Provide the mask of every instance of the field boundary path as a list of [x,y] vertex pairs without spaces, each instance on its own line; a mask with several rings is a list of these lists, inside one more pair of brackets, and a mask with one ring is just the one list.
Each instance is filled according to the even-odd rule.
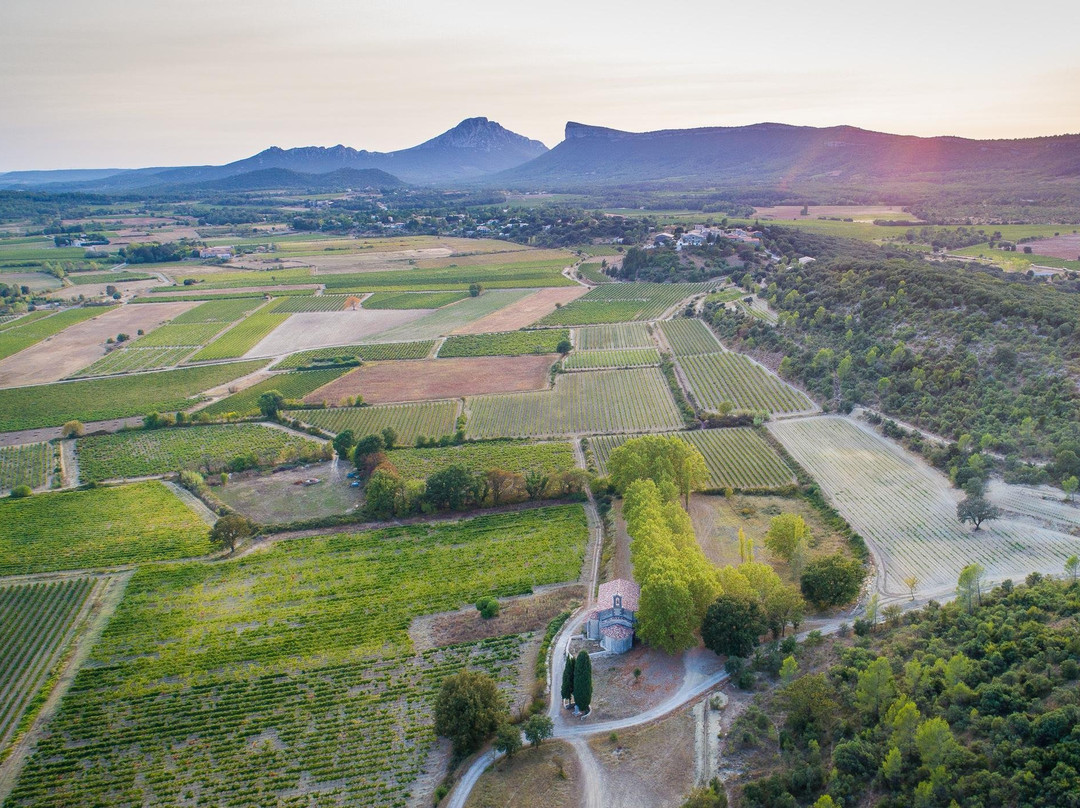
[[197,516],[209,526],[213,527],[216,523],[219,517],[212,511],[197,497],[186,489],[170,481],[164,480],[161,482],[167,487],[183,502],[196,513]]
[[58,679],[32,723],[21,738],[12,746],[8,757],[0,765],[0,804],[4,803],[15,785],[23,767],[60,705],[62,699],[119,605],[130,577],[134,574],[133,570],[117,575],[103,575],[105,582],[87,601],[75,622],[75,638],[71,645],[60,653],[67,654],[67,660],[62,663],[62,670]]

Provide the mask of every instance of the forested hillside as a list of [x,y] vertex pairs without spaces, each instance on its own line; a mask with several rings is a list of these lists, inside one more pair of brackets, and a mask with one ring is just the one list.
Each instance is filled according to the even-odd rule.
[[1080,464],[1080,393],[1076,384],[1080,373],[1080,282],[1072,280],[1052,284],[956,264],[933,263],[867,244],[820,236],[808,237],[793,230],[773,227],[767,232],[769,248],[782,255],[818,255],[818,260],[806,266],[781,264],[758,274],[769,302],[780,312],[780,325],[775,328],[741,313],[715,308],[707,313],[720,335],[742,348],[768,353],[779,362],[781,375],[798,382],[835,409],[847,410],[862,403],[954,440],[969,434],[977,447],[1011,456],[1014,467],[1022,459],[1048,459],[1050,480],[1079,473]]
[[756,774],[738,790],[737,804],[749,808],[794,808],[798,805],[837,806],[869,805],[890,808],[1025,806],[1055,808],[1080,805],[1077,785],[1080,768],[1080,711],[1078,695],[1080,584],[1044,580],[1033,574],[1026,585],[1001,587],[978,597],[908,613],[903,625],[857,640],[853,647],[841,647],[831,666],[808,672],[771,694],[741,717],[728,737],[728,752],[751,749],[747,770]]

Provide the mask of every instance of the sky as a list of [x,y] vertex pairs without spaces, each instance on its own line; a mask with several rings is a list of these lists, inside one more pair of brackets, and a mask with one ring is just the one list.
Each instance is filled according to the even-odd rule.
[[675,0],[665,3],[605,0],[529,2],[455,0],[191,0],[163,3],[140,0],[3,0],[0,4],[0,170],[219,164],[249,156],[269,146],[346,145],[385,152],[418,144],[468,117],[485,116],[554,147],[568,120],[635,131],[776,122],[820,126],[844,124],[903,134],[1003,138],[1080,132],[1080,3],[1042,0],[1006,4],[1000,0],[907,0],[901,3],[772,0],[762,5]]

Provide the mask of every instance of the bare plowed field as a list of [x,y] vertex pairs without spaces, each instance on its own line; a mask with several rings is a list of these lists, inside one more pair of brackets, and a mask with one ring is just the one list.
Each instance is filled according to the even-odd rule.
[[329,346],[354,344],[366,341],[373,336],[394,327],[410,323],[431,313],[430,309],[387,310],[365,309],[361,308],[356,310],[321,312],[307,312],[294,314],[247,353],[248,357],[264,357]]
[[75,325],[0,362],[0,388],[54,382],[67,377],[105,355],[105,340],[124,332],[134,337],[140,329],[148,332],[196,305],[195,301],[138,305],[126,305],[111,310],[99,316]]
[[565,305],[588,292],[588,288],[583,286],[542,289],[520,300],[453,331],[454,334],[475,334],[516,330],[529,325],[555,310],[557,303]]
[[376,404],[456,398],[473,395],[541,390],[547,387],[551,366],[558,357],[554,355],[530,355],[517,357],[475,357],[446,359],[379,362],[359,368],[313,392],[304,399],[306,403],[338,404],[344,398],[362,395],[365,402]]
[[864,221],[868,222],[878,219],[917,221],[917,217],[904,211],[899,206],[852,206],[842,205],[820,206],[810,205],[807,216],[801,216],[802,207],[797,205],[755,208],[755,217],[764,219],[813,220],[822,217],[850,218],[854,221]]
[[1071,261],[1080,260],[1080,234],[1072,233],[1025,243],[1024,247],[1031,247],[1034,254],[1048,256]]

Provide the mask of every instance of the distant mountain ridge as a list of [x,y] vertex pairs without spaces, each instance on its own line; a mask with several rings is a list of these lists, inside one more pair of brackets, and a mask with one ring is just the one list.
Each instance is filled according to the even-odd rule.
[[347,146],[283,148],[273,146],[251,157],[218,166],[165,167],[127,170],[91,170],[15,172],[0,175],[0,188],[46,188],[50,190],[74,190],[123,192],[168,186],[201,184],[264,169],[282,169],[303,174],[323,174],[342,169],[384,171],[407,183],[430,184],[466,181],[514,167],[547,152],[545,144],[515,133],[484,117],[468,118],[443,134],[411,148],[385,153],[355,149]]
[[935,183],[965,181],[975,176],[991,182],[1024,176],[1080,179],[1080,134],[1013,140],[974,140],[955,137],[926,138],[879,133],[849,126],[821,128],[765,123],[739,127],[715,127],[635,133],[571,122],[566,125],[565,140],[534,160],[485,179],[486,184],[522,189],[567,188],[637,184],[679,187],[768,187],[786,189],[855,185]]

